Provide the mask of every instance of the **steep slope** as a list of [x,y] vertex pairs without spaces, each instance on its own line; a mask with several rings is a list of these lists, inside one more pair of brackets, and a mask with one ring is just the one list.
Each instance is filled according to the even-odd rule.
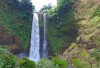
[[[99,37],[100,33],[100,1],[98,0],[79,0],[81,1],[77,2],[76,7],[77,12],[76,15],[77,19],[79,19],[79,21],[77,22],[80,28],[78,30],[78,37],[76,38],[76,42],[71,44],[71,46],[64,52],[63,57],[65,59],[71,62],[72,62],[73,57],[74,59],[78,59],[82,61],[85,65],[92,66],[93,64],[93,68],[97,67],[94,65],[98,64],[95,59],[97,56],[98,58],[99,50],[97,53],[96,50],[100,49],[100,35]],[[92,59],[91,53],[92,55],[92,51],[94,55],[95,54],[94,56],[96,57],[94,59],[93,57]]]
[[77,9],[76,7],[77,11],[77,15],[76,13],[77,17],[77,19],[81,19],[80,20],[78,23],[78,24],[80,27],[78,31],[79,36],[78,36],[75,44],[73,45],[72,43],[73,47],[71,47],[73,50],[74,45],[78,45],[78,47],[83,47],[87,49],[88,50],[94,48],[99,48],[100,43],[99,42],[100,38],[99,37],[100,30],[99,32],[100,29],[99,28],[100,22],[99,24],[100,20],[100,14],[99,10],[100,12],[100,7],[99,0],[92,1],[90,0],[85,1],[81,0],[79,0],[81,1],[77,3]]
[[[49,17],[48,28],[48,36],[50,40],[51,44],[51,49],[52,53],[61,59],[67,60],[68,61],[72,64],[76,65],[76,67],[75,68],[91,68],[93,64],[94,67],[93,68],[97,67],[95,65],[99,66],[97,65],[100,64],[96,61],[99,61],[100,55],[100,35],[99,37],[100,31],[100,0],[62,0],[58,0],[58,5],[54,10],[50,10],[47,12]],[[84,65],[88,66],[89,67],[84,67]],[[75,67],[71,67],[73,68]]]
[[[0,0],[0,45],[2,45],[10,50],[14,53],[20,52],[22,51],[26,51],[29,44],[29,40],[31,31],[31,25],[32,13],[31,15],[32,11],[32,6],[31,4],[29,5],[26,4],[26,8],[24,5],[25,8],[23,8],[23,6],[24,4],[19,2],[18,0]],[[28,8],[29,6],[30,8],[30,9]]]

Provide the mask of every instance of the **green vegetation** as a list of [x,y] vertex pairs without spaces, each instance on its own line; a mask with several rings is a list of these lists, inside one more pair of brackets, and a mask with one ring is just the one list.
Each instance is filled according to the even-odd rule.
[[36,66],[34,62],[30,60],[26,59],[28,58],[23,58],[19,63],[19,67],[22,68],[36,68]]
[[64,68],[68,67],[68,63],[65,61],[60,60],[54,57],[50,57],[53,59],[51,61],[47,59],[43,59],[38,62],[37,67],[38,68]]
[[82,60],[76,59],[71,59],[71,62],[74,64],[74,68],[86,68],[85,65],[80,61]]
[[[54,9],[48,10],[47,13],[49,17],[48,20],[48,25],[47,23],[48,29],[48,36],[50,40],[51,44],[51,49],[54,55],[55,55],[61,59],[69,60],[73,66],[72,68],[98,68],[99,66],[100,61],[99,60],[99,54],[98,49],[100,46],[100,35],[99,37],[100,31],[100,3],[97,3],[100,1],[96,0],[95,1],[93,0],[58,0],[58,4],[56,8]],[[63,56],[61,57],[58,56],[64,52]],[[91,57],[91,52],[93,52],[92,55]],[[94,51],[95,50],[97,51]]]
[[59,68],[59,66],[55,65],[56,64],[52,61],[47,60],[49,59],[42,59],[38,62],[37,67],[38,68]]
[[40,12],[46,12],[51,9],[52,9],[52,8],[51,4],[47,4],[49,5],[44,5],[43,8],[40,9]]
[[39,61],[37,62],[39,63],[36,63],[26,58],[23,58],[22,60],[16,57],[12,54],[6,49],[0,46],[0,68],[66,68],[68,65],[69,64],[65,61],[60,60],[54,57],[52,57],[52,61],[51,61],[47,59],[42,59]]
[[75,17],[76,11],[73,7],[73,6],[76,1],[72,0],[68,1],[70,0],[63,0],[59,1],[59,3],[55,9],[49,10],[47,11],[48,17],[49,15],[47,27],[48,31],[48,35],[51,43],[51,48],[53,52],[54,55],[57,55],[59,53],[63,53],[64,51],[63,47],[64,48],[70,47],[69,46],[70,44],[76,40],[78,30],[78,26],[77,21],[78,21]]
[[54,57],[51,57],[53,62],[58,66],[61,68],[65,68],[68,67],[68,63],[65,61],[60,60]]
[[[26,58],[23,58],[22,60],[12,54],[6,49],[0,46],[0,68],[64,68],[68,67],[73,68],[99,68],[100,66],[100,1],[98,0],[57,0],[57,6],[54,10],[50,4],[46,6],[45,6],[39,11],[42,12],[46,12],[48,16],[47,31],[48,38],[50,42],[50,49],[52,53],[51,55],[53,55],[56,57],[51,57],[51,60],[47,59],[41,59],[39,62],[35,63],[32,61]],[[30,0],[20,0],[22,1],[16,0],[1,0],[0,2],[0,41],[4,47],[9,45],[9,47],[15,46],[17,49],[17,45],[20,50],[27,51],[28,48],[30,35],[31,31],[32,13],[34,8],[31,3]],[[40,28],[43,27],[43,18],[39,19],[40,23]],[[7,39],[7,43],[3,42],[6,38]],[[12,40],[9,38],[12,37]],[[8,42],[11,40],[11,43]],[[1,41],[1,38],[2,39],[4,40]],[[14,47],[13,50],[15,50]]]
[[11,54],[8,50],[3,48],[0,46],[0,68],[14,68],[15,67],[16,59],[15,61],[15,56]]
[[[15,45],[20,46],[21,48],[21,45],[25,52],[27,50],[29,43],[30,36],[31,30],[32,15],[33,9],[31,2],[28,0],[21,0],[21,2],[18,1],[20,0],[6,0],[8,1],[4,0],[1,0],[0,3],[0,24],[3,28],[4,27],[5,30],[8,30],[6,32],[6,36],[9,35],[7,36],[11,35],[15,36],[17,40],[15,40],[15,44],[12,45]],[[9,45],[7,43],[4,44]]]
[[97,62],[96,64],[98,68],[99,67],[100,61],[100,49],[98,49],[91,53],[91,56],[94,57]]

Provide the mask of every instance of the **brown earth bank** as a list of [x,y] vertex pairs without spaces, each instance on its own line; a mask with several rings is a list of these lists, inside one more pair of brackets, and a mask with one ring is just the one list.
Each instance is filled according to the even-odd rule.
[[12,52],[13,53],[19,53],[23,50],[21,49],[22,47],[21,48],[22,42],[17,39],[17,37],[10,33],[9,35],[9,31],[5,28],[4,29],[3,25],[0,24],[0,45],[4,46],[6,48]]

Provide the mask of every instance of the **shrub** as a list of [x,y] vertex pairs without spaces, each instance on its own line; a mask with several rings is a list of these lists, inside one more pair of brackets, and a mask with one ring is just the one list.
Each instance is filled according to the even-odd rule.
[[85,65],[80,61],[82,60],[76,59],[71,59],[72,64],[73,63],[75,68],[85,68]]
[[54,65],[58,65],[60,68],[64,68],[68,67],[68,63],[66,61],[60,60],[54,57],[51,57],[53,62],[56,64]]
[[59,66],[55,65],[56,64],[52,61],[47,60],[49,59],[42,59],[38,62],[37,67],[38,68],[59,68]]
[[99,49],[95,50],[95,51],[91,53],[91,57],[93,57],[98,61],[100,61],[100,49]]
[[98,63],[97,64],[98,68],[99,67],[100,57],[100,49],[99,49],[95,50],[95,51],[91,53],[91,57],[94,57]]
[[0,68],[15,68],[16,61],[14,56],[7,50],[5,49],[1,46],[0,47]]
[[35,62],[32,61],[26,58],[23,58],[19,63],[19,67],[22,68],[36,68]]

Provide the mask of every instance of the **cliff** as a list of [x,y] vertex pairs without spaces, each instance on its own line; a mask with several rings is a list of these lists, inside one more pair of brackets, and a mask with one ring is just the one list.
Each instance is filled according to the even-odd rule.
[[5,47],[10,50],[10,51],[14,53],[18,53],[22,51],[27,51],[29,43],[31,30],[32,13],[32,4],[30,3],[20,2],[17,0],[0,0],[0,45],[4,46]]

